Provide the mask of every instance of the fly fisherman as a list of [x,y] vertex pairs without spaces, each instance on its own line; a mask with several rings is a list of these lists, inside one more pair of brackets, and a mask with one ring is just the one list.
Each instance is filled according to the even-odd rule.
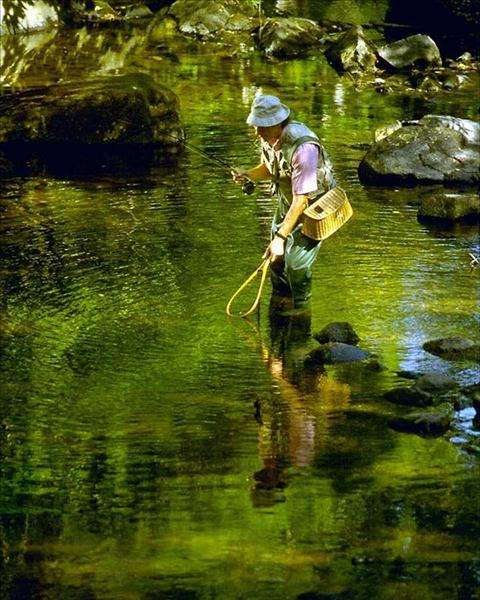
[[273,218],[271,230],[271,241],[265,253],[271,260],[271,278],[273,290],[271,307],[290,308],[299,309],[308,308],[311,290],[312,267],[322,243],[302,235],[301,215],[311,199],[336,186],[331,163],[317,135],[304,124],[290,119],[290,109],[280,102],[279,98],[269,95],[256,95],[246,124],[254,127],[261,142],[261,164],[248,170],[238,170],[231,172],[235,182],[243,183],[247,177],[254,181],[271,180],[270,193],[277,198],[278,204]]

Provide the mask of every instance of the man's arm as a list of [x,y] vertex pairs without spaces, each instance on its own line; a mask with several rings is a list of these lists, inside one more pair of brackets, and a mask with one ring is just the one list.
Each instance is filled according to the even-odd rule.
[[232,171],[232,177],[236,183],[242,183],[246,177],[254,181],[269,179],[271,178],[271,174],[267,167],[262,163],[248,170],[238,170]]

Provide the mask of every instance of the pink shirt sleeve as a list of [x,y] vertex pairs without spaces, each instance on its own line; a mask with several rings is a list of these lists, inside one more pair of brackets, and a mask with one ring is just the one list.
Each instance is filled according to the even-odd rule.
[[310,193],[316,191],[318,186],[317,181],[317,168],[319,155],[318,151],[318,147],[314,144],[306,142],[300,145],[292,157],[292,192],[297,195]]

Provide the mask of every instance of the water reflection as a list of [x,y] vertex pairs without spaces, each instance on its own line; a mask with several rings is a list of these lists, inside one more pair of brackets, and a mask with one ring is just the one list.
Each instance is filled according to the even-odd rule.
[[[402,367],[412,370],[441,370],[469,383],[479,378],[474,365],[447,363],[422,351],[421,342],[444,333],[469,335],[476,325],[476,279],[465,260],[469,251],[478,252],[477,230],[434,231],[416,221],[419,190],[363,188],[357,180],[356,167],[377,125],[430,112],[474,117],[469,95],[461,91],[421,101],[402,95],[382,96],[338,77],[322,59],[273,64],[254,58],[224,61],[204,45],[191,52],[179,48],[180,62],[165,61],[151,69],[157,81],[176,89],[192,143],[231,163],[250,164],[252,151],[241,103],[249,104],[257,85],[276,91],[320,132],[342,183],[349,188],[356,216],[323,247],[315,268],[311,320],[269,315],[265,298],[257,330],[241,333],[247,324],[233,324],[223,315],[227,298],[257,263],[267,243],[273,206],[261,187],[255,197],[244,198],[223,171],[188,150],[175,164],[126,173],[120,167],[99,175],[15,180],[1,183],[0,532],[0,577],[9,597],[188,597],[312,597],[391,598],[397,596],[431,598],[473,597],[480,583],[478,556],[480,499],[478,460],[444,439],[428,440],[391,431],[385,423],[393,408],[381,400],[384,391],[398,381],[395,372]],[[385,370],[373,373],[348,365],[306,370],[303,359],[314,343],[310,334],[337,320],[348,320],[361,336],[361,346],[378,353]],[[63,61],[57,70],[58,47],[46,42],[35,56],[36,63],[19,68],[17,83],[46,82],[65,75]],[[106,31],[75,41],[68,73],[94,72],[111,33]],[[121,35],[111,48],[122,55]],[[7,74],[18,72],[11,61]]]

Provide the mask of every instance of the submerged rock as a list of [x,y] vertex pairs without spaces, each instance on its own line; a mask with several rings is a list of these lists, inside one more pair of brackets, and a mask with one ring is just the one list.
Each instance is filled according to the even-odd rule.
[[476,220],[480,211],[480,205],[478,196],[467,192],[461,193],[450,193],[446,192],[443,194],[437,194],[430,196],[424,196],[418,203],[419,208],[418,213],[418,220],[424,222],[444,222],[451,223],[464,220]]
[[393,429],[397,431],[429,436],[438,436],[447,432],[450,427],[454,414],[452,409],[449,405],[445,404],[428,411],[414,412],[405,415],[394,417],[389,420],[389,426]]
[[458,337],[453,337],[449,338],[442,338],[425,342],[423,345],[423,349],[428,352],[448,360],[453,360],[462,359],[480,361],[480,344],[476,343],[469,339]]
[[302,56],[306,55],[312,49],[320,44],[322,35],[324,31],[318,24],[313,21],[302,18],[270,18],[260,27],[256,35],[259,48],[267,55],[284,58],[288,58]]
[[418,121],[406,123],[399,129],[372,145],[359,165],[358,172],[360,180],[365,183],[404,183],[409,184],[417,182],[473,183],[480,181],[480,125],[474,121],[446,116],[428,115]]
[[325,53],[326,58],[335,69],[340,72],[361,73],[374,70],[377,58],[372,43],[365,38],[363,30],[360,26],[355,26],[345,32],[334,42],[329,47]]
[[[172,91],[156,84],[149,76],[141,73],[115,77],[103,77],[88,81],[54,85],[17,92],[11,92],[3,94],[0,110],[0,148],[8,158],[21,156],[24,152],[49,153],[57,147],[63,155],[74,154],[74,149],[81,147],[83,156],[104,146],[114,150],[134,146],[137,152],[146,147],[158,148],[158,157],[176,153],[182,144],[183,133],[179,120],[178,99]],[[130,151],[131,160],[135,159],[135,152]]]
[[421,221],[436,221],[453,222],[463,220],[478,220],[480,217],[480,199],[477,194],[455,194],[450,193],[442,195],[437,194],[422,198],[417,218]]
[[353,329],[353,327],[347,322],[332,322],[325,327],[319,332],[313,335],[313,336],[318,342],[322,344],[330,342],[338,342],[346,344],[356,345],[360,339]]
[[450,391],[458,388],[458,383],[450,377],[441,373],[435,372],[428,372],[423,374],[416,380],[415,387],[418,389],[428,393],[440,393]]
[[338,363],[362,361],[370,357],[369,353],[355,346],[343,343],[331,342],[322,345],[309,353],[305,361],[307,365],[332,364]]
[[384,398],[392,403],[406,406],[425,407],[433,405],[434,401],[431,394],[414,386],[403,386],[388,391],[384,394]]
[[442,64],[440,52],[436,44],[429,36],[421,34],[416,34],[408,37],[382,47],[378,50],[378,54],[387,67],[401,70],[415,66],[425,67],[430,65],[439,66]]

